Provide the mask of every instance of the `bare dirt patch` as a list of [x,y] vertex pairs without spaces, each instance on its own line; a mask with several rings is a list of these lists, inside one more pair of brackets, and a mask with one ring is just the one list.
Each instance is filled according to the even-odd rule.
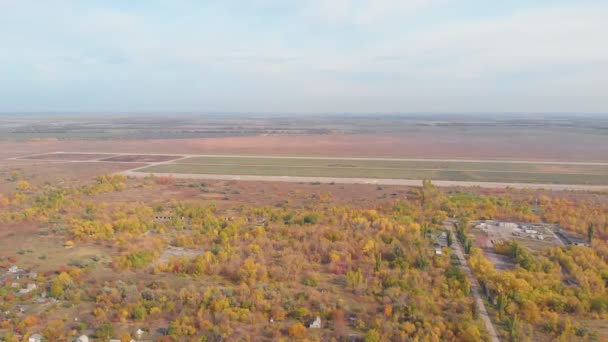
[[187,249],[182,247],[168,246],[161,254],[159,258],[154,264],[153,266],[163,264],[168,262],[175,258],[192,258],[202,254],[203,253],[201,250]]
[[47,183],[59,186],[79,185],[89,182],[97,176],[104,174],[109,174],[122,171],[139,166],[144,166],[147,164],[127,164],[99,162],[58,162],[38,161],[32,164],[23,165],[21,161],[12,160],[0,162],[0,191],[13,189],[16,183],[7,181],[8,174],[13,171],[18,171],[21,175],[21,179],[25,179],[31,184],[35,186],[41,186]]
[[70,153],[51,153],[49,154],[45,154],[29,156],[24,157],[21,159],[44,160],[52,160],[73,161],[84,161],[100,159],[109,156],[106,154]]

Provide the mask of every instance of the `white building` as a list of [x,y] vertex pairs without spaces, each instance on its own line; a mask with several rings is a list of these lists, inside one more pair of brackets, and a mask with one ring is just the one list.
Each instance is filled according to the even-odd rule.
[[43,338],[42,335],[36,333],[36,334],[31,335],[28,339],[28,342],[42,342]]
[[145,331],[141,329],[138,329],[135,333],[135,334],[138,339],[142,339],[141,338],[145,333]]
[[309,326],[310,329],[321,329],[321,324],[322,326],[321,320],[319,316],[316,317],[316,318]]
[[19,290],[19,294],[26,294],[37,289],[37,285],[35,284],[30,284],[32,283],[28,284],[27,284],[26,288]]
[[510,222],[501,222],[498,224],[499,226],[500,227],[514,229],[518,228],[518,225],[516,223]]

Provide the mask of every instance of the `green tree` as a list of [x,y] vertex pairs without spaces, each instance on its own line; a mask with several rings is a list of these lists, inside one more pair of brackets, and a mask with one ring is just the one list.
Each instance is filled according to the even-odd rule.
[[588,240],[589,244],[591,244],[594,236],[595,232],[596,229],[594,224],[592,223],[591,222],[588,226],[587,231]]
[[504,323],[507,330],[509,334],[509,340],[512,341],[517,341],[517,317],[515,314],[513,317],[505,319]]
[[356,271],[348,271],[346,274],[346,280],[347,286],[351,287],[354,291],[363,290],[366,286],[366,280],[365,280],[363,275],[361,269],[357,269]]
[[381,341],[381,337],[377,330],[373,329],[371,329],[366,333],[364,341],[367,342],[379,342]]
[[135,308],[133,314],[133,318],[137,321],[144,321],[146,317],[147,313],[145,307],[141,306],[139,306]]
[[58,299],[62,298],[62,297],[64,293],[64,289],[61,281],[57,276],[52,282],[49,291],[49,295],[54,298]]
[[19,342],[19,338],[11,332],[6,332],[2,338],[2,341],[11,342]]
[[114,331],[113,327],[111,323],[104,323],[95,331],[95,335],[98,339],[103,340],[108,340],[114,336]]

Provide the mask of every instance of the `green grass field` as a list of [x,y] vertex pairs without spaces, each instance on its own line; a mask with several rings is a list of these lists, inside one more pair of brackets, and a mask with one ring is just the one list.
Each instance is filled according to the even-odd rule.
[[467,181],[575,184],[584,184],[595,185],[608,184],[608,166],[600,165],[582,165],[518,163],[478,162],[426,161],[372,160],[342,159],[338,160],[322,159],[235,157],[192,157],[169,164],[157,165],[137,170],[138,172],[153,173],[182,173],[205,174],[280,176],[323,177],[363,178],[408,179],[421,179]]

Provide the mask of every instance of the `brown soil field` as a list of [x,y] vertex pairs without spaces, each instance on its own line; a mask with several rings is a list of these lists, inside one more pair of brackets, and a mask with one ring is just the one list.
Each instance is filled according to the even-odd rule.
[[0,162],[0,193],[9,193],[15,189],[16,183],[8,180],[9,176],[12,171],[17,171],[31,184],[35,186],[41,186],[47,183],[64,186],[83,184],[89,182],[98,175],[107,174],[123,171],[138,166],[144,166],[147,164],[128,164],[97,162],[59,162],[12,160],[4,160]]
[[154,163],[174,160],[179,158],[179,156],[154,155],[120,155],[112,157],[109,158],[101,159],[102,161],[123,162],[136,162],[149,163],[147,162]]
[[52,160],[73,161],[81,161],[94,160],[106,157],[108,156],[105,154],[91,154],[69,153],[50,153],[48,154],[44,154],[28,156],[22,158],[22,159],[37,160]]
[[389,135],[373,134],[352,134],[264,136],[189,139],[145,140],[76,140],[14,141],[0,141],[0,150],[10,156],[59,151],[82,152],[151,153],[200,154],[236,154],[292,156],[426,158],[508,160],[569,161],[608,161],[608,136],[560,133],[528,132],[520,135],[493,133],[495,134],[477,134],[452,130],[441,134],[430,134],[426,132],[415,132]]

